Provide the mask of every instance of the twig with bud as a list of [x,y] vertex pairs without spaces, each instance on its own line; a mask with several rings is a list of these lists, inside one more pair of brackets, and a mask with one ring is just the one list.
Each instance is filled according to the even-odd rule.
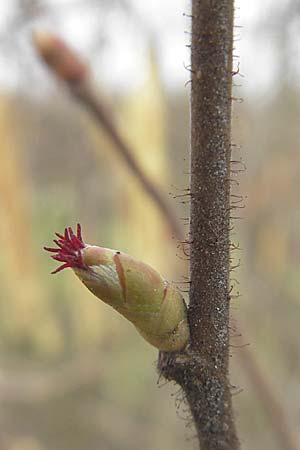
[[78,224],[76,236],[71,227],[66,228],[64,234],[56,233],[57,239],[53,239],[57,247],[44,247],[45,250],[54,254],[51,258],[64,263],[51,273],[55,274],[66,268],[70,267],[87,288],[97,297],[108,304],[134,324],[139,333],[151,344],[161,350],[168,352],[181,351],[186,347],[189,339],[189,329],[185,302],[178,290],[161,276],[158,272],[148,265],[122,252],[106,248],[85,244],[82,237],[80,224]]
[[94,91],[90,79],[90,72],[86,63],[69,47],[57,36],[47,32],[36,32],[33,35],[33,43],[40,57],[53,73],[67,84],[73,97],[77,100],[91,113],[94,118],[104,129],[112,141],[114,146],[129,168],[139,181],[145,191],[153,201],[158,208],[168,224],[172,234],[180,240],[184,240],[184,232],[181,224],[163,193],[158,187],[150,178],[136,160],[132,151],[121,134],[105,102]]

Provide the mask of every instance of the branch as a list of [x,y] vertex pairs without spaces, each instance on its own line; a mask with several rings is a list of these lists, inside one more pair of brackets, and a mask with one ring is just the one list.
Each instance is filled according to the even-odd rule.
[[131,149],[121,135],[108,107],[100,97],[96,95],[91,85],[88,67],[61,39],[49,33],[41,32],[35,32],[33,36],[33,43],[41,58],[56,75],[66,83],[70,90],[72,96],[77,100],[91,113],[94,118],[104,129],[113,143],[117,151],[129,168],[139,181],[143,189],[149,196],[160,211],[165,220],[168,224],[171,231],[179,240],[183,241],[185,234],[181,225],[168,201],[162,192],[150,178],[136,160]]
[[178,382],[183,388],[193,416],[200,444],[201,450],[235,450],[239,448],[233,417],[230,387],[228,377],[229,347],[229,274],[230,270],[229,253],[230,187],[231,107],[233,19],[233,0],[194,0],[192,4],[192,48],[191,132],[191,220],[190,239],[191,243],[190,282],[190,303],[188,312],[191,335],[191,345],[184,355],[162,355],[160,359],[160,368],[165,376]]
[[274,434],[277,435],[279,447],[283,450],[298,450],[298,445],[288,424],[282,407],[274,392],[273,388],[258,365],[254,355],[247,346],[239,351],[240,360],[247,375],[251,381],[255,389],[258,398],[266,410],[269,421],[272,426]]
[[188,385],[187,395],[195,421],[202,449],[237,449],[239,445],[234,424],[228,375],[229,355],[229,273],[230,269],[229,254],[230,189],[231,111],[233,19],[233,0],[194,0],[192,12],[192,48],[191,147],[192,151],[191,160],[191,281],[189,314],[191,330],[191,347],[201,362],[196,380],[192,379],[192,386],[199,384],[196,400]]

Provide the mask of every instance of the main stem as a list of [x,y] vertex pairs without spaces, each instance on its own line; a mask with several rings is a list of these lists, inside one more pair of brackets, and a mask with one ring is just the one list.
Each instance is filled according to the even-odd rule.
[[230,188],[231,126],[232,53],[233,33],[233,0],[194,0],[192,10],[192,55],[191,130],[191,253],[190,272],[191,278],[189,316],[191,331],[191,347],[202,359],[202,370],[198,375],[202,390],[201,404],[196,404],[187,391],[188,398],[196,424],[201,444],[203,449],[238,449],[238,443],[235,433],[231,404],[231,397],[228,378],[229,344],[229,273],[230,269],[229,254]]
[[159,369],[166,378],[175,380],[182,386],[192,413],[200,444],[201,450],[237,450],[239,446],[234,424],[228,373],[229,351],[229,275],[230,269],[229,248],[230,200],[231,101],[232,73],[233,11],[233,0],[193,0],[192,13],[192,57],[191,128],[191,210],[190,247],[191,251],[190,272],[190,300],[188,312],[191,335],[191,344],[182,354],[160,354]]

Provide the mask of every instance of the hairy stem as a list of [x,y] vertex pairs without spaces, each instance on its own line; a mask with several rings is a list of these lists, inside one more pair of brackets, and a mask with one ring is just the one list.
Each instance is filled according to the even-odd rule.
[[231,121],[232,53],[233,29],[233,0],[194,0],[192,8],[192,56],[191,129],[191,221],[190,238],[191,244],[189,317],[191,336],[191,344],[184,357],[166,357],[161,365],[164,374],[169,378],[174,378],[183,388],[193,416],[200,444],[202,450],[234,450],[239,448],[232,412],[231,395],[228,378],[229,342],[229,270],[230,173]]
[[190,272],[191,278],[189,316],[191,331],[191,347],[201,359],[202,370],[198,374],[200,396],[196,401],[188,392],[187,395],[195,421],[202,449],[235,449],[239,447],[234,425],[228,376],[229,346],[229,269],[230,175],[231,129],[232,48],[233,36],[233,0],[194,0],[192,12],[192,83],[191,106],[191,190],[192,194],[191,207],[191,261]]

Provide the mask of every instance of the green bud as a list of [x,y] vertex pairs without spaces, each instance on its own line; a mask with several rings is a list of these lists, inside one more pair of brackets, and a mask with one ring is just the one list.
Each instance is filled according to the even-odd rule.
[[80,224],[78,225],[76,237],[71,228],[66,229],[64,235],[57,234],[59,239],[54,241],[60,248],[44,248],[56,254],[52,258],[65,263],[54,272],[55,273],[67,267],[71,267],[80,280],[93,294],[116,310],[134,324],[139,333],[151,344],[160,350],[170,352],[184,349],[189,339],[189,328],[187,320],[186,307],[183,298],[176,288],[163,278],[158,272],[148,265],[124,253],[102,247],[86,245],[82,240]]

